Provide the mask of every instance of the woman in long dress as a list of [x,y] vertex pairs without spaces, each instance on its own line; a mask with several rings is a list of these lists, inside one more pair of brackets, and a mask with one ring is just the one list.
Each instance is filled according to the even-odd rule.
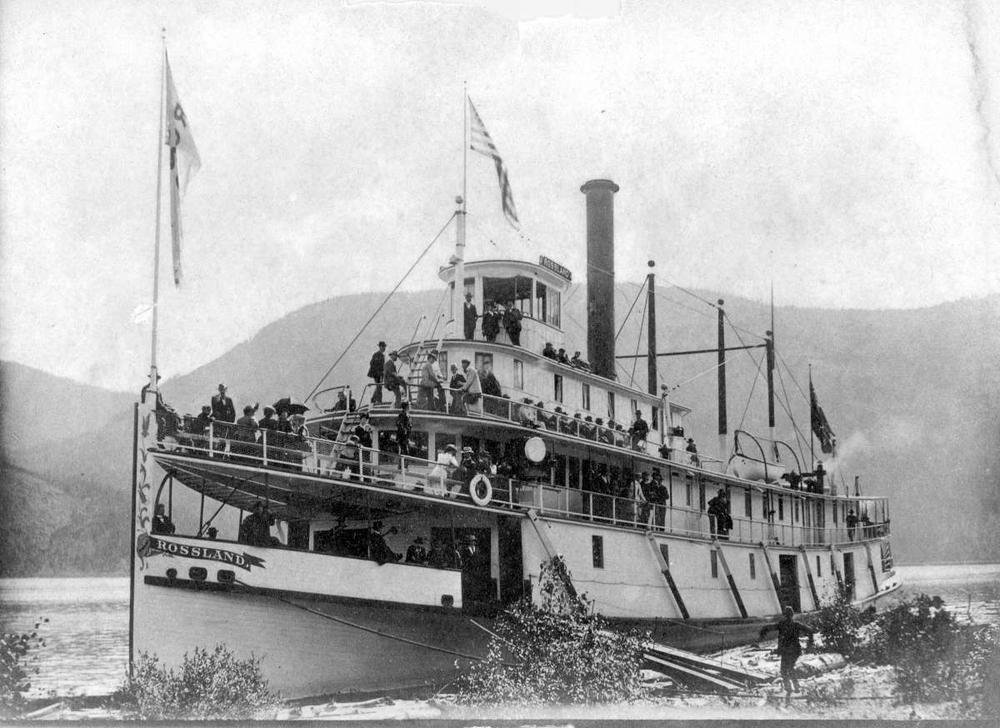
[[444,497],[447,493],[445,482],[449,472],[449,468],[453,469],[458,467],[459,463],[456,458],[457,449],[454,445],[448,444],[437,456],[435,466],[428,475],[427,492]]

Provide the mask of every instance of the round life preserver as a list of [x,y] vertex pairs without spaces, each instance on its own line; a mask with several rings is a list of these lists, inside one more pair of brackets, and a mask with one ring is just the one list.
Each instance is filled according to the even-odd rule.
[[485,474],[479,473],[470,481],[469,489],[471,500],[476,504],[480,506],[485,506],[489,504],[492,498],[493,492],[492,486],[490,481]]

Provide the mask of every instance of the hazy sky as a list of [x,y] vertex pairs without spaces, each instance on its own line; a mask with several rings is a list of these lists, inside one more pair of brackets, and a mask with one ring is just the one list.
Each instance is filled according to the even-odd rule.
[[[184,202],[184,284],[176,290],[170,281],[169,234],[163,236],[160,364],[168,377],[212,359],[291,309],[341,293],[390,289],[449,216],[462,184],[462,81],[507,163],[524,237],[503,221],[492,163],[476,154],[468,161],[469,258],[548,254],[584,277],[584,199],[578,187],[590,177],[611,177],[622,187],[615,202],[618,277],[639,280],[648,257],[657,259],[660,281],[763,298],[773,278],[778,304],[839,307],[913,307],[1000,292],[1000,15],[997,3],[927,2],[603,2],[569,16],[571,2],[493,3],[161,2],[6,0],[0,15],[0,324],[0,356],[94,384],[138,389],[149,364],[149,319],[138,315],[150,303],[162,28],[166,25],[173,75],[203,161]],[[408,283],[409,288],[431,288],[455,238],[449,230]]]

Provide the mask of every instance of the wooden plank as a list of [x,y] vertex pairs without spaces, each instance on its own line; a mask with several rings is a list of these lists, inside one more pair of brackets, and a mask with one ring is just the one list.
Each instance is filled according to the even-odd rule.
[[658,643],[646,643],[645,652],[655,654],[668,661],[712,671],[720,674],[730,679],[734,679],[744,682],[771,682],[774,676],[740,667],[736,667],[690,652]]
[[812,572],[809,560],[809,555],[804,545],[801,545],[799,549],[803,557],[807,576],[807,580],[814,605],[814,610],[819,610],[821,607]]
[[670,590],[676,605],[685,620],[691,619],[689,613],[670,571],[669,565],[664,558],[657,542],[651,533],[648,531],[646,535],[662,574],[666,581]]
[[744,686],[740,683],[710,674],[702,670],[682,665],[656,656],[645,652],[644,659],[655,666],[654,668],[670,673],[679,673],[681,682],[688,682],[692,681],[703,683],[729,691],[741,690]]
[[876,573],[874,569],[873,560],[870,543],[866,541],[863,544],[867,554],[868,562],[868,569],[872,581],[873,589],[873,594],[878,594],[879,588]]
[[764,555],[766,565],[769,573],[774,595],[778,605],[778,612],[782,613],[784,606],[781,599],[781,592],[779,579],[773,567],[768,548],[762,540],[759,545]]
[[713,546],[723,567],[729,586],[738,607],[741,617],[745,619],[749,616],[734,579],[729,568],[728,564],[720,544],[717,539],[713,539]]

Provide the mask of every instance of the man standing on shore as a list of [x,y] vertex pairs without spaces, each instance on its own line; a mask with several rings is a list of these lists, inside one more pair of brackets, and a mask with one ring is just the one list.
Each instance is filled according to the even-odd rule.
[[790,697],[793,690],[799,693],[800,687],[794,673],[794,665],[802,651],[799,641],[799,637],[804,635],[808,637],[811,646],[815,630],[794,620],[794,609],[790,606],[785,606],[783,619],[773,625],[767,625],[760,630],[759,636],[762,641],[768,632],[775,629],[778,633],[778,642],[776,651],[781,659],[780,673],[786,693],[786,702],[790,701]]

